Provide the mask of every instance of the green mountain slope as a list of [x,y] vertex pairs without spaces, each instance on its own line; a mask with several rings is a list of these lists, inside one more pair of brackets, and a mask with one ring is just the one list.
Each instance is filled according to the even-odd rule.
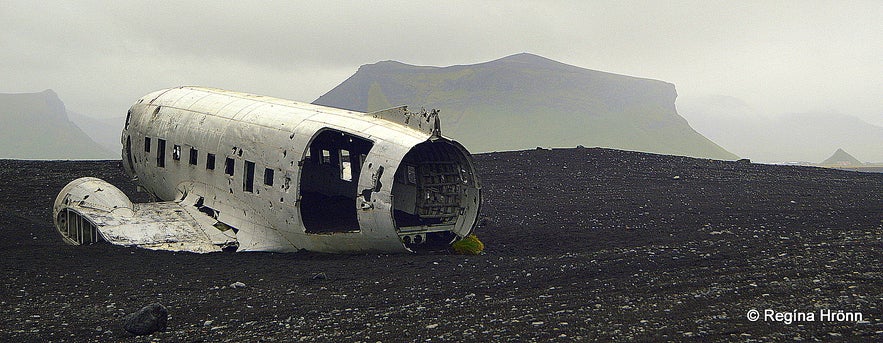
[[584,69],[529,54],[518,54],[497,60],[479,64],[444,67],[414,66],[392,61],[386,61],[363,66],[351,77],[318,99],[313,103],[362,111],[373,111],[404,104],[411,106],[440,109],[443,133],[462,142],[472,151],[489,151],[547,147],[598,146],[658,153],[732,160],[736,157],[695,131],[676,111],[674,103],[677,95],[673,84]]
[[0,158],[29,159],[120,159],[119,154],[108,151],[101,147],[69,120],[63,103],[51,89],[38,93],[0,94],[0,117],[4,123],[0,127]]

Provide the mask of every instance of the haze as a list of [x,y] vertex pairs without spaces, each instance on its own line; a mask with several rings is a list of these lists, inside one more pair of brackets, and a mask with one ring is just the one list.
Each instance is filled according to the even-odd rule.
[[883,1],[744,1],[620,2],[548,1],[520,2],[498,1],[443,1],[417,4],[399,1],[334,2],[283,2],[73,1],[1,1],[0,20],[0,93],[31,92],[54,89],[70,110],[96,117],[121,117],[135,99],[152,90],[179,85],[203,85],[257,93],[310,102],[351,76],[360,65],[385,60],[396,60],[411,64],[439,66],[482,62],[525,51],[580,67],[674,82],[682,99],[714,93],[739,98],[767,115],[821,111],[831,111],[857,116],[872,124],[883,125]]

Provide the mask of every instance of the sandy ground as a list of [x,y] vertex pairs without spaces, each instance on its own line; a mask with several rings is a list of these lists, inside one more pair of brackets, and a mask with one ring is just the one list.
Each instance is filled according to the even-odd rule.
[[[717,161],[598,149],[565,149],[482,154],[475,157],[484,186],[483,219],[477,233],[487,246],[486,255],[469,257],[440,253],[413,255],[349,255],[242,253],[199,254],[162,252],[106,245],[66,246],[56,233],[50,219],[51,203],[64,184],[80,176],[96,176],[113,183],[141,202],[146,200],[122,174],[119,161],[71,162],[0,160],[0,230],[0,262],[4,277],[0,291],[0,341],[135,341],[205,342],[302,341],[460,341],[713,340],[817,340],[882,341],[883,329],[883,174]],[[170,314],[168,330],[134,338],[121,328],[121,317],[153,302],[165,304]],[[759,310],[760,320],[748,320],[749,310]],[[837,322],[837,310],[851,317]],[[245,283],[243,288],[228,287],[235,282]],[[822,317],[830,309],[835,318]]]

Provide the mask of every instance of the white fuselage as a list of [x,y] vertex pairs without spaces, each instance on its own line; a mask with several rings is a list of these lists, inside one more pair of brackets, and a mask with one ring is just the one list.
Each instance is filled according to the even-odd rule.
[[418,116],[393,118],[223,90],[194,87],[180,87],[154,92],[142,98],[130,109],[122,136],[124,167],[140,187],[164,201],[177,201],[186,206],[194,206],[217,221],[216,228],[233,229],[241,251],[294,251],[302,249],[327,252],[403,251],[433,238],[455,240],[466,236],[475,225],[480,205],[480,188],[470,156],[462,146],[437,134],[437,123],[411,123],[423,119]]

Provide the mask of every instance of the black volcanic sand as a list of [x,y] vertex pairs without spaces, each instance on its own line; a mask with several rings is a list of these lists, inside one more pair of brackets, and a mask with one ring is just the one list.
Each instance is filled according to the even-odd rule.
[[[599,149],[571,149],[494,153],[475,156],[486,196],[478,236],[488,245],[484,256],[461,256],[442,253],[387,255],[348,255],[245,253],[198,254],[162,252],[106,245],[65,246],[50,222],[51,205],[58,191],[73,178],[97,176],[119,186],[137,201],[145,201],[121,172],[119,161],[61,162],[0,160],[0,221],[4,235],[0,245],[4,279],[0,293],[0,341],[286,341],[519,341],[648,340],[883,340],[883,174],[706,160]],[[132,338],[121,327],[121,317],[153,302],[165,304],[170,314],[167,331]],[[750,309],[815,313],[815,322],[749,321],[745,315]],[[862,313],[863,322],[819,322],[821,309]],[[228,287],[235,282],[244,282],[245,288]]]

